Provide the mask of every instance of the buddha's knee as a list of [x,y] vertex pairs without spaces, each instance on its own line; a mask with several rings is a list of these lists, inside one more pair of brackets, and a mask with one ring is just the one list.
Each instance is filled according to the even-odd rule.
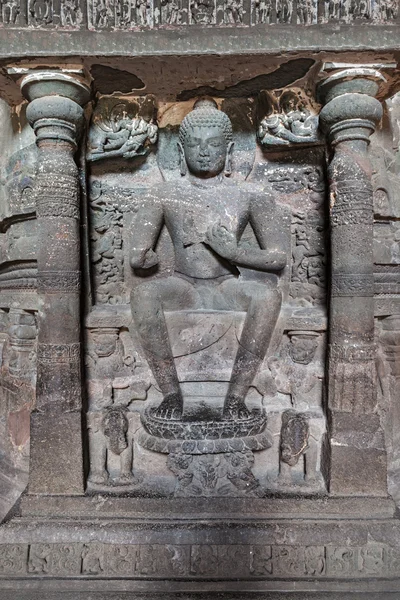
[[159,309],[161,302],[156,283],[152,282],[146,282],[139,285],[132,290],[131,295],[131,306],[133,319],[140,324],[142,320],[152,316]]
[[258,305],[273,308],[279,309],[281,305],[282,301],[282,296],[281,291],[277,288],[273,288],[269,285],[257,282],[252,282],[247,285],[245,290],[245,294],[247,298],[253,301],[256,301]]

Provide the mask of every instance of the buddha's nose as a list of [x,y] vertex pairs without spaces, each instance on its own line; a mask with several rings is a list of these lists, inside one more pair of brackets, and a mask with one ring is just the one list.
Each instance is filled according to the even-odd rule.
[[201,142],[200,147],[200,153],[201,155],[205,155],[208,154],[208,144],[205,142]]

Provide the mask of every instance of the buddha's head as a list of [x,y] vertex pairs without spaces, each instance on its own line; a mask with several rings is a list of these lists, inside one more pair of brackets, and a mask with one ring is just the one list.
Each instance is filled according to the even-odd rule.
[[201,99],[196,102],[192,111],[183,119],[179,131],[179,140],[178,145],[181,161],[181,172],[183,176],[187,169],[195,176],[206,178],[214,177],[224,171],[226,176],[231,174],[231,155],[233,146],[232,137],[232,126],[229,117],[223,112],[218,109],[213,99]]

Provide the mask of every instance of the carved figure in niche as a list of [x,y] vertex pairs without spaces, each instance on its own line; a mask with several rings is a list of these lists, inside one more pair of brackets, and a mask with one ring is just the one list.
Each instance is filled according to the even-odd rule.
[[292,20],[293,8],[293,0],[277,0],[277,23],[283,23],[290,24]]
[[[133,434],[131,424],[133,417],[130,407],[135,400],[145,400],[150,383],[135,373],[138,363],[137,358],[133,353],[129,333],[115,328],[91,329],[86,358],[88,377],[89,411],[87,415],[89,433],[90,467],[89,481],[95,484],[128,485],[134,483],[135,479],[132,473],[133,455]],[[110,473],[108,467],[110,456],[118,457],[119,471]]]
[[[206,308],[217,310],[242,310],[247,312],[223,410],[224,419],[248,419],[250,415],[245,403],[246,394],[266,354],[280,312],[281,293],[278,287],[279,274],[285,266],[284,235],[278,221],[278,214],[273,198],[266,192],[229,182],[233,147],[231,122],[226,114],[218,110],[214,101],[203,99],[196,102],[193,111],[186,116],[180,127],[178,144],[181,162],[182,184],[165,184],[149,191],[141,203],[132,229],[131,267],[149,269],[159,262],[154,247],[164,223],[169,231],[175,249],[175,273],[169,276],[142,283],[133,290],[131,300],[133,319],[141,340],[147,359],[164,398],[156,413],[157,417],[179,420],[182,416],[183,400],[173,359],[164,314],[165,310]],[[248,222],[252,226],[259,244],[259,248],[240,245],[240,238]],[[264,280],[250,280],[238,276],[241,268],[265,272]]]
[[2,20],[3,24],[16,24],[20,14],[20,0],[1,0],[1,10]]
[[180,16],[181,6],[177,0],[161,0],[162,14],[162,22],[168,24],[172,25],[176,25],[180,23]]
[[95,27],[100,28],[107,28],[112,26],[113,16],[113,12],[108,0],[94,0],[93,11],[94,15],[94,19],[93,19]]
[[[116,14],[119,27],[128,27],[131,23],[131,7],[130,0],[118,0],[116,8]],[[96,160],[92,154],[91,160]],[[104,148],[103,151],[104,153]]]
[[350,0],[349,7],[349,14],[352,19],[369,19],[371,15],[371,9],[369,0]]
[[80,7],[79,0],[62,0],[61,5],[61,14],[60,12],[61,20],[61,24],[64,26],[75,26],[81,23],[82,17],[82,13]]
[[29,11],[35,24],[40,25],[45,25],[51,23],[53,18],[52,13],[52,4],[51,0],[31,0],[29,7]]
[[344,16],[343,11],[344,13],[344,5],[345,3],[340,0],[325,0],[325,16],[326,20],[340,20]]
[[[261,122],[259,127],[258,136],[261,144],[267,147],[272,146],[295,144],[310,144],[319,143],[321,140],[318,129],[318,117],[312,114],[305,104],[304,99],[292,91],[288,91],[283,93],[279,100],[278,107],[274,106],[275,102],[273,98],[270,99],[270,114],[265,117]],[[297,10],[300,10],[300,4]]]
[[397,0],[376,0],[374,3],[374,20],[384,22],[393,20],[397,18],[398,10],[398,4]]
[[282,413],[282,420],[280,450],[280,472],[279,479],[281,485],[292,485],[292,473],[291,468],[297,465],[300,459],[304,461],[303,472],[304,482],[311,484],[315,483],[317,474],[318,448],[317,441],[310,434],[310,424],[308,415],[289,410]]
[[[107,454],[110,452],[119,457],[120,470],[119,474],[112,479],[112,485],[125,485],[134,483],[135,479],[132,472],[133,460],[133,438],[129,429],[129,421],[127,412],[123,407],[117,406],[113,406],[106,410],[104,416],[96,415],[90,421],[90,426],[92,430],[90,449],[90,464],[91,468],[89,476],[89,481],[98,484],[107,484],[109,480],[109,473],[106,468],[107,460]],[[93,435],[97,433],[103,433],[105,443],[99,443],[99,440],[95,440]]]
[[[257,378],[255,384],[260,393],[267,396],[273,396],[277,391],[290,396],[291,404],[295,409],[306,410],[322,406],[322,383],[324,372],[322,361],[314,360],[320,343],[320,333],[311,331],[288,331],[289,341],[278,356],[272,356],[267,360],[269,369],[262,371]],[[271,376],[274,383],[272,385]]]
[[149,0],[136,0],[136,17],[137,25],[142,26],[146,26],[149,24],[148,21],[148,14],[150,9],[150,5]]
[[263,24],[270,24],[272,17],[272,2],[269,0],[256,0],[255,3],[256,23]]
[[297,5],[297,23],[302,24],[309,24],[313,22],[313,4],[312,0],[298,0]]
[[241,24],[243,19],[243,9],[241,0],[225,0],[224,5],[224,23],[233,25],[236,24]]
[[206,25],[214,23],[215,0],[193,0],[191,3],[191,13],[193,22],[197,24],[202,24]]
[[[100,410],[109,407],[114,399],[114,404],[128,405],[134,399],[145,399],[147,390],[150,384],[145,382],[146,378],[137,357],[132,348],[129,334],[126,330],[119,333],[118,328],[96,328],[91,330],[88,342],[88,348],[85,357],[88,373],[89,383],[94,382],[91,387],[95,390],[90,395],[90,405],[95,404],[95,410]],[[136,375],[136,371],[141,374]]]

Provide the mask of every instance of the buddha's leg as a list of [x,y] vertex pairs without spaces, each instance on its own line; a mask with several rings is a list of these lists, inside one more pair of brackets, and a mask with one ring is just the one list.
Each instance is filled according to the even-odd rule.
[[173,276],[140,284],[131,293],[131,305],[133,320],[140,337],[144,351],[150,367],[164,398],[155,414],[163,418],[180,419],[183,408],[183,402],[164,315],[164,310],[179,310],[195,308],[197,304],[197,294],[194,288],[189,282]]
[[229,280],[220,286],[224,288],[223,293],[234,293],[232,287],[236,285],[236,304],[238,308],[247,312],[233,368],[227,395],[225,400],[223,413],[225,418],[246,418],[250,415],[245,403],[245,398],[257,372],[261,365],[267,352],[268,348],[281,309],[281,295],[280,291],[258,282],[242,281],[235,281]]

